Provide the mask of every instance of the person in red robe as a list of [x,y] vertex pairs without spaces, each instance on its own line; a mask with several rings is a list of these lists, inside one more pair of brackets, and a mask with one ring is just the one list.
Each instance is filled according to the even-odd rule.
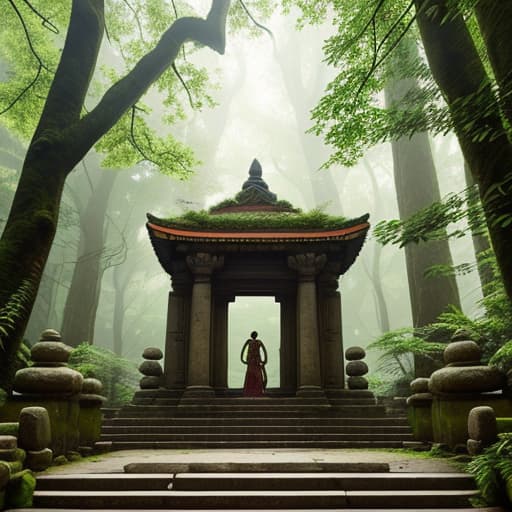
[[266,349],[262,341],[257,339],[258,333],[254,330],[251,334],[251,338],[246,341],[241,352],[241,359],[243,363],[247,365],[243,391],[243,396],[255,397],[263,395],[267,380],[266,376],[265,365],[267,362],[267,354]]

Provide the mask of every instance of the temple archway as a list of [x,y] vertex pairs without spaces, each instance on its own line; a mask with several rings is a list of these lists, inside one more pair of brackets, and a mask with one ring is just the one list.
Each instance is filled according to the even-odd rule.
[[280,305],[275,302],[275,298],[270,296],[238,296],[235,301],[229,304],[228,315],[228,387],[232,389],[238,389],[243,386],[246,368],[240,360],[240,352],[244,342],[248,338],[251,331],[256,330],[260,339],[264,342],[268,355],[268,362],[266,366],[266,371],[268,380],[267,389],[277,389],[281,388],[280,377],[280,346],[281,342]]

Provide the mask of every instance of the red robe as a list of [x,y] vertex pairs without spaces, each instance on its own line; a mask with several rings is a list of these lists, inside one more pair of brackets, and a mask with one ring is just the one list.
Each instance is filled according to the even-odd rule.
[[247,367],[244,384],[243,395],[254,397],[263,395],[264,389],[263,364],[260,355],[260,348],[262,344],[260,340],[249,339],[248,342]]

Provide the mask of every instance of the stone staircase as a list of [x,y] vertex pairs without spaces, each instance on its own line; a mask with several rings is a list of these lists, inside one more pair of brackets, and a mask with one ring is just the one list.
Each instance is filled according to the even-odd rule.
[[[470,508],[468,499],[476,494],[473,480],[469,475],[458,473],[441,473],[339,472],[326,471],[300,472],[300,465],[287,464],[287,472],[267,472],[265,468],[255,468],[253,463],[250,472],[207,472],[159,473],[59,474],[38,476],[33,511],[47,512],[61,510],[207,510],[249,509],[253,510],[278,509],[311,510],[317,509],[388,511],[392,510],[425,511],[429,510],[466,512],[478,510]],[[497,512],[502,509],[479,509]]]
[[276,396],[257,398],[244,398],[240,396],[217,397],[209,402],[186,401],[169,395],[164,389],[148,392],[140,391],[136,393],[133,403],[122,408],[114,418],[106,418],[103,423],[101,439],[97,446],[113,449],[133,449],[156,448],[168,449],[217,448],[400,448],[405,443],[413,441],[411,431],[403,412],[388,414],[384,405],[378,405],[372,393],[365,390],[353,390],[339,391],[322,402],[316,399]]

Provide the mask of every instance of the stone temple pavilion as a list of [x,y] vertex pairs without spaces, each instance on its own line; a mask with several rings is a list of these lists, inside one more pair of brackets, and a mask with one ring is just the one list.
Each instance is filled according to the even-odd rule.
[[281,327],[280,352],[280,393],[324,400],[326,393],[344,389],[344,376],[341,303],[338,281],[354,262],[360,251],[369,228],[368,215],[352,220],[328,216],[322,213],[304,214],[285,201],[279,201],[262,178],[262,167],[255,159],[250,168],[248,178],[235,198],[224,201],[207,212],[190,212],[181,217],[165,220],[148,215],[147,227],[153,247],[164,270],[171,276],[172,288],[169,294],[163,386],[175,396],[202,400],[227,393],[227,348],[228,305],[238,296],[272,296],[280,305]]

